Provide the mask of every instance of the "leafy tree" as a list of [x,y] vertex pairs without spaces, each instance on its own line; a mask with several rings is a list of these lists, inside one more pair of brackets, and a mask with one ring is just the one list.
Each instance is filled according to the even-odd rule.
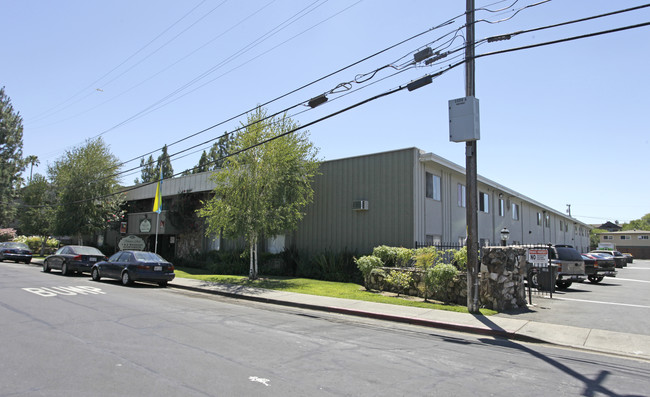
[[141,180],[135,179],[134,183],[136,184],[156,181],[159,177],[159,173],[155,165],[154,160],[152,155],[150,155],[147,161],[142,157],[140,162],[141,174]]
[[159,180],[159,173],[162,166],[162,174],[164,179],[173,177],[174,173],[171,163],[170,158],[167,152],[167,145],[164,145],[162,149],[162,154],[158,157],[155,170],[155,176],[153,180]]
[[591,249],[595,249],[598,247],[600,240],[598,234],[603,233],[607,233],[607,230],[594,228],[596,229],[590,229],[590,245]]
[[630,223],[622,225],[622,230],[643,230],[647,231],[650,230],[650,213],[645,215],[640,219],[636,220],[632,220]]
[[61,158],[48,167],[48,174],[57,194],[57,205],[54,212],[54,233],[62,235],[73,235],[78,237],[79,243],[83,244],[83,236],[91,235],[106,228],[107,222],[120,212],[124,200],[123,195],[107,197],[118,189],[118,181],[115,175],[118,171],[119,165],[118,159],[110,152],[108,147],[100,137],[94,140],[88,140],[85,146],[78,147],[66,152]]
[[54,192],[45,177],[37,173],[31,180],[30,184],[23,188],[21,196],[24,206],[19,215],[21,234],[40,236],[42,241],[41,250],[41,255],[44,255],[45,246],[52,229],[52,225],[54,218],[54,210],[53,205],[56,199]]
[[23,133],[22,118],[19,113],[14,111],[10,98],[5,93],[3,86],[0,90],[0,226],[7,225],[14,220],[16,209],[14,202],[18,188],[22,180],[21,175],[23,168],[22,150],[23,146]]
[[285,115],[265,120],[266,112],[262,108],[258,108],[248,116],[247,125],[238,132],[232,142],[232,152],[238,154],[225,159],[220,170],[214,173],[211,178],[215,182],[214,197],[206,202],[198,213],[207,220],[207,235],[217,235],[222,232],[227,238],[237,238],[244,237],[248,243],[250,254],[250,265],[249,278],[254,279],[258,278],[258,266],[257,251],[258,243],[263,236],[270,237],[284,233],[295,228],[304,215],[303,208],[313,200],[312,180],[317,171],[318,163],[316,158],[317,150],[308,139],[308,132],[295,132],[262,144],[260,143],[296,128],[297,124]]

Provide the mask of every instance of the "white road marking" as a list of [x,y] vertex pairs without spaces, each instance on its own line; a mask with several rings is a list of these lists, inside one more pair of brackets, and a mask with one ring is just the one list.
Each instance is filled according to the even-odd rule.
[[614,279],[616,280],[627,281],[639,282],[646,283],[650,283],[650,281],[643,280],[627,279],[615,277]]
[[612,302],[594,301],[578,299],[570,298],[558,297],[554,296],[553,299],[582,302],[591,303],[602,304],[620,306],[634,307],[641,308],[645,308],[650,309],[650,306],[642,305],[631,304],[619,303]]
[[256,376],[250,376],[249,379],[250,381],[255,382],[261,383],[268,387],[270,385],[267,383],[271,381],[269,379],[261,378],[260,378]]
[[22,288],[23,290],[40,296],[47,297],[51,297],[61,295],[66,295],[70,296],[75,295],[100,294],[106,294],[106,292],[103,292],[100,288],[88,286],[72,286],[64,287],[60,286],[58,287],[42,287]]

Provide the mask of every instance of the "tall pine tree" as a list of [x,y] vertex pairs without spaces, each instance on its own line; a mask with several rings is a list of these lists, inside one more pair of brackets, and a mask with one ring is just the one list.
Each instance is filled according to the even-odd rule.
[[14,111],[10,98],[5,93],[4,86],[0,90],[0,228],[7,226],[14,221],[16,210],[14,201],[21,181],[21,175],[23,168],[22,147],[23,149],[23,133],[22,118],[19,113]]

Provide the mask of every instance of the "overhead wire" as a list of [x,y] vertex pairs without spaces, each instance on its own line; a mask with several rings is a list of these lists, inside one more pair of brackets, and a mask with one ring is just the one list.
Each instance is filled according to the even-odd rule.
[[[60,111],[72,105],[65,106],[67,107],[61,109],[57,109],[82,93],[96,86],[100,81],[125,64],[149,46],[191,14],[204,3],[208,0],[202,0],[195,6],[186,13],[143,46],[141,47],[117,65],[87,86],[83,88],[64,101],[50,109],[36,116],[32,119],[37,121],[45,117],[44,115],[50,113],[55,110]],[[74,102],[74,104],[86,98],[94,93],[91,93]]]

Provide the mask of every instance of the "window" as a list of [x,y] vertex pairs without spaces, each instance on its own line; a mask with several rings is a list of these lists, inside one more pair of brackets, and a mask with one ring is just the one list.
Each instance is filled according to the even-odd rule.
[[486,193],[480,192],[479,195],[479,210],[486,213],[489,213],[489,195]]
[[514,203],[512,203],[512,219],[515,220],[519,220],[519,205]]
[[613,240],[613,236],[609,235],[604,235],[603,238],[603,240]]
[[505,216],[505,203],[504,199],[499,198],[499,216]]
[[649,238],[649,236],[647,235],[640,235],[639,234],[638,239],[643,240],[648,240]]
[[563,231],[564,225],[563,221],[561,220],[560,219],[559,226],[559,230],[562,231]]
[[546,214],[544,219],[545,225],[545,227],[550,228],[550,215]]
[[627,235],[621,235],[620,238],[622,240],[630,240],[631,238],[631,236]]
[[466,186],[461,184],[458,184],[458,206],[461,207],[466,207]]
[[439,176],[426,172],[426,197],[439,201],[441,200],[441,180]]
[[537,225],[540,226],[541,226],[542,220],[542,214],[539,212],[537,212]]

